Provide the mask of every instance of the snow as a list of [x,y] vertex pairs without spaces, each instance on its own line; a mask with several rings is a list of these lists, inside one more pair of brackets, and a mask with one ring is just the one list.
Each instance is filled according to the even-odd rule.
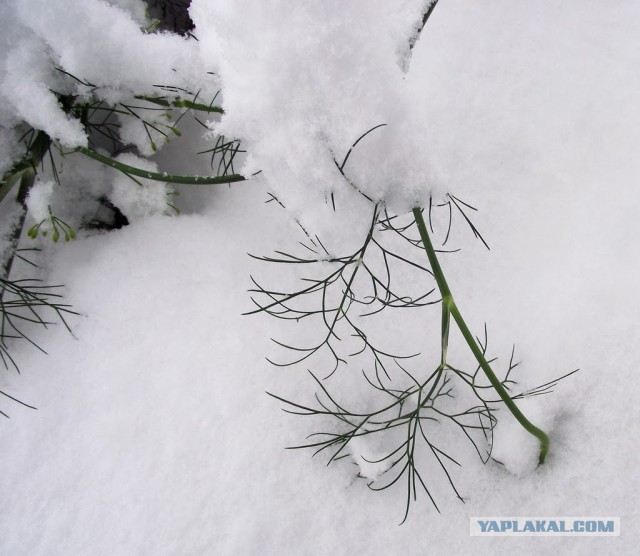
[[[332,192],[342,204],[355,193],[336,167],[336,161],[342,162],[350,147],[363,133],[380,124],[389,124],[389,128],[373,137],[381,138],[373,152],[358,153],[349,162],[349,174],[359,189],[374,199],[393,198],[389,191],[403,183],[424,185],[427,197],[432,183],[425,144],[412,138],[419,133],[411,123],[411,105],[407,102],[400,50],[406,46],[421,16],[423,0],[405,0],[401,2],[325,2],[289,8],[288,1],[257,3],[249,1],[211,4],[205,1],[192,2],[192,14],[198,29],[203,50],[220,59],[226,115],[216,129],[219,134],[241,138],[250,155],[243,172],[248,175],[261,169],[270,190],[308,227],[328,234],[333,226],[324,226],[332,209],[325,201]],[[409,201],[403,198],[405,210],[416,201],[411,187]],[[426,198],[424,189],[419,200]],[[354,221],[362,211],[353,214]]]
[[359,436],[352,439],[347,446],[354,463],[359,467],[359,476],[370,481],[375,481],[391,467],[392,460],[386,458],[387,454],[383,451],[372,450],[366,437]]
[[[108,197],[114,205],[118,207],[130,219],[141,219],[149,216],[166,213],[169,209],[169,202],[171,190],[167,184],[160,182],[144,179],[138,180],[137,187],[133,187],[130,178],[119,172],[114,172],[115,176]],[[152,172],[157,172],[157,164],[129,153],[120,155],[115,159],[121,163]]]
[[29,216],[36,224],[49,217],[49,208],[52,201],[53,191],[56,185],[54,181],[50,180],[37,180],[29,192],[27,200],[27,207]]
[[[639,235],[637,178],[640,111],[637,107],[640,6],[631,0],[618,2],[615,10],[601,2],[440,1],[408,61],[404,45],[415,29],[424,2],[329,2],[310,4],[193,1],[198,44],[176,37],[143,35],[135,2],[85,2],[86,22],[113,16],[115,34],[140,55],[127,63],[105,42],[103,53],[80,54],[89,30],[105,29],[96,23],[83,30],[46,25],[45,11],[22,17],[39,2],[7,2],[0,10],[18,17],[18,31],[0,43],[10,54],[0,71],[11,72],[11,57],[27,52],[37,64],[12,85],[26,88],[46,106],[51,78],[46,63],[58,55],[68,69],[108,85],[119,70],[127,96],[188,52],[196,52],[185,79],[200,68],[219,66],[226,113],[216,131],[241,138],[248,153],[243,171],[261,175],[231,187],[178,187],[181,216],[163,216],[167,191],[162,184],[139,186],[77,154],[63,158],[62,188],[44,181],[34,191],[30,209],[49,206],[75,228],[74,214],[90,213],[99,195],[108,193],[131,219],[131,225],[107,234],[80,233],[74,243],[49,245],[38,259],[43,279],[65,285],[65,297],[82,315],[70,320],[73,336],[58,325],[31,335],[49,354],[16,344],[21,374],[0,373],[0,389],[38,407],[37,412],[0,398],[0,408],[12,417],[0,423],[1,554],[424,554],[538,554],[540,539],[473,538],[468,536],[470,516],[621,516],[621,538],[546,538],[545,548],[563,554],[634,553],[638,540],[637,392],[640,263],[634,240]],[[374,494],[365,485],[385,472],[377,460],[386,448],[363,436],[350,444],[349,456],[326,468],[326,457],[285,449],[320,429],[310,418],[286,415],[265,390],[302,402],[313,403],[313,384],[304,368],[273,368],[263,358],[283,356],[269,337],[305,341],[308,330],[262,316],[248,316],[250,274],[277,285],[295,277],[245,256],[292,249],[305,237],[291,215],[340,252],[359,241],[370,216],[370,204],[352,191],[334,165],[360,135],[378,123],[388,123],[365,138],[352,153],[345,173],[368,194],[399,209],[449,191],[480,208],[474,219],[492,248],[488,252],[459,219],[449,244],[463,251],[440,257],[451,288],[472,331],[479,334],[487,322],[491,350],[503,365],[515,341],[519,379],[524,390],[580,367],[580,372],[560,383],[552,394],[518,401],[524,413],[552,437],[547,463],[536,468],[537,443],[502,410],[495,438],[494,460],[484,466],[468,444],[442,433],[463,468],[454,470],[454,480],[466,503],[457,500],[441,475],[428,475],[441,513],[436,512],[423,492],[401,528],[406,496],[403,485]],[[153,163],[129,154],[122,161],[153,171],[209,175],[208,161],[186,155],[203,149],[202,129],[185,122],[184,135],[164,147]],[[438,311],[425,318],[403,310],[374,329],[393,345],[437,343]],[[356,369],[341,369],[326,383],[344,399],[366,406],[376,401]],[[46,130],[74,145],[83,140],[58,108],[44,108]],[[22,99],[12,97],[0,125],[10,128],[16,115],[36,117]],[[157,47],[163,54],[141,74],[133,63]],[[452,332],[450,353],[464,360],[462,339]],[[275,192],[290,212],[265,200]],[[442,212],[434,236],[444,239]],[[20,31],[39,36],[20,44]],[[337,212],[326,198],[334,192]],[[33,46],[46,39],[49,50]],[[15,277],[26,268],[16,262]]]
[[[0,125],[9,129],[20,119],[34,127],[43,130],[66,146],[81,146],[86,144],[85,134],[79,122],[65,114],[51,90],[86,95],[91,88],[98,98],[114,102],[128,100],[134,94],[158,94],[158,86],[176,86],[197,92],[199,86],[216,90],[215,61],[203,59],[195,41],[169,33],[144,33],[142,2],[135,0],[108,2],[101,0],[89,0],[79,4],[71,0],[61,0],[53,4],[35,0],[6,0],[0,8],[0,28],[4,55],[0,67],[1,82],[0,97],[9,110],[2,110]],[[91,87],[61,79],[62,75],[55,67],[91,85]]]

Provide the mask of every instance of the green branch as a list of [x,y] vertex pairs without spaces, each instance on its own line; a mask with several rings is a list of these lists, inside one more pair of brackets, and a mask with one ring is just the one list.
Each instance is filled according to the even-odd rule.
[[187,108],[199,111],[224,114],[224,110],[220,107],[215,105],[207,105],[202,103],[198,103],[179,98],[168,100],[165,98],[155,97],[143,95],[136,95],[135,98],[140,100],[144,100],[151,103],[164,107],[183,108]]
[[[26,217],[26,200],[34,183],[37,172],[36,168],[40,165],[45,155],[49,150],[51,143],[50,137],[44,131],[38,131],[30,143],[25,157],[13,166],[9,172],[4,175],[0,181],[0,204],[18,182],[19,184],[18,192],[16,200],[22,209],[17,221],[13,226],[8,236],[9,246],[9,251],[4,261],[0,261],[2,265],[0,271],[3,280],[8,280],[13,264]],[[0,293],[0,304],[3,299],[5,288],[1,288]]]
[[171,174],[153,172],[145,170],[119,162],[112,158],[101,154],[91,149],[83,147],[77,147],[74,152],[79,152],[105,165],[118,170],[129,176],[135,176],[146,179],[168,183],[175,183],[193,185],[206,185],[225,184],[246,180],[244,176],[237,174],[233,174],[222,176],[210,177],[170,175]]
[[[493,387],[512,414],[525,430],[540,440],[539,464],[543,464],[549,448],[549,438],[546,433],[531,423],[518,408],[513,400],[491,368],[482,351],[463,318],[455,302],[437,258],[435,250],[430,239],[424,219],[420,208],[413,208],[413,214],[438,287],[442,297],[443,311],[443,348],[448,331],[448,315],[452,316],[468,345]],[[446,330],[444,325],[445,321],[447,323]],[[443,355],[447,352],[443,350]]]

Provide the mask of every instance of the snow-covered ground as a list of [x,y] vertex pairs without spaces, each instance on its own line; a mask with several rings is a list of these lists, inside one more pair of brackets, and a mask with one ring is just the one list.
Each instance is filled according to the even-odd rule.
[[[293,65],[275,66],[290,46],[309,36],[308,52],[321,57],[312,27],[287,34],[287,18],[269,17],[269,6],[251,16],[221,2],[228,33],[209,47],[222,58],[222,78],[230,84],[227,129],[247,135],[250,169],[264,169],[262,176],[231,186],[181,190],[182,215],[140,217],[121,230],[50,247],[40,262],[48,282],[65,284],[65,296],[83,316],[71,319],[73,337],[60,326],[33,334],[49,355],[18,344],[15,351],[22,374],[0,373],[0,389],[38,407],[37,412],[0,399],[11,419],[0,422],[0,553],[9,555],[60,554],[536,554],[545,549],[561,554],[634,554],[639,540],[637,423],[640,352],[640,256],[634,246],[639,235],[640,115],[636,96],[640,88],[640,4],[631,0],[614,3],[441,0],[416,47],[405,78],[392,72],[393,58],[380,65],[390,76],[381,96],[406,103],[390,110],[376,95],[366,95],[353,122],[341,123],[349,102],[332,111],[322,95],[309,99],[304,92],[316,85],[327,95],[358,89],[342,66],[318,60],[318,83],[297,82]],[[481,210],[474,219],[492,248],[489,252],[460,225],[456,237],[463,251],[442,257],[442,263],[461,310],[477,334],[487,322],[492,346],[504,358],[516,342],[521,383],[532,387],[579,367],[582,371],[564,381],[549,395],[520,402],[525,413],[552,436],[548,462],[536,469],[536,443],[504,415],[496,432],[495,461],[483,466],[468,444],[451,446],[463,466],[453,477],[466,503],[457,500],[440,477],[434,477],[440,514],[423,494],[402,526],[406,492],[402,485],[377,493],[369,491],[354,458],[326,467],[326,458],[284,449],[318,429],[306,418],[286,415],[265,391],[311,402],[314,390],[304,367],[274,368],[264,358],[282,355],[268,338],[293,338],[298,333],[273,318],[240,315],[249,309],[250,273],[267,281],[287,280],[282,271],[246,256],[294,248],[301,235],[299,227],[274,203],[264,204],[274,187],[295,187],[312,152],[320,144],[341,145],[366,122],[366,109],[386,109],[369,123],[405,124],[412,131],[397,153],[384,157],[405,128],[377,136],[353,153],[353,173],[379,193],[396,166],[406,180],[422,176],[421,164],[410,157],[422,146],[429,165],[423,176],[437,191],[458,194]],[[622,535],[614,538],[470,538],[469,516],[620,516]],[[204,174],[207,163],[183,159],[201,140],[194,128],[183,144],[170,144],[155,158],[162,170]],[[331,235],[351,226],[331,227],[326,206],[304,208],[304,194],[292,190],[287,198],[297,217]],[[438,330],[419,328],[421,320],[411,316],[385,330],[390,341],[406,342],[411,328],[431,343]],[[315,35],[338,41],[349,23],[337,16]],[[342,369],[328,381],[337,390],[356,387],[350,369]],[[399,206],[427,192],[407,190],[389,197]],[[307,137],[297,124],[316,109],[321,110]],[[259,87],[262,105],[248,105],[257,94],[241,96],[242,87]],[[194,13],[203,30],[210,23],[202,0]],[[274,102],[289,89],[294,99],[277,112]],[[384,3],[375,2],[369,23],[384,26],[374,15]],[[309,17],[302,10],[292,16],[299,25]],[[360,68],[368,80],[377,64]],[[265,79],[264,69],[273,69],[278,79]],[[367,43],[365,24],[355,35]],[[314,178],[326,176],[325,159]],[[451,351],[464,347],[454,335]],[[313,81],[315,73],[307,68],[303,78]],[[367,3],[352,2],[354,14]],[[266,18],[274,27],[261,34]],[[275,12],[288,3],[272,2]]]

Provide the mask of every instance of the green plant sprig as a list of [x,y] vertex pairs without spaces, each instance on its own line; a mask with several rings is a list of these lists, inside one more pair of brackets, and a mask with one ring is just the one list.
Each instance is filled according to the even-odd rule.
[[18,371],[18,366],[9,353],[7,339],[23,339],[44,353],[44,350],[22,331],[21,324],[28,323],[41,325],[45,328],[55,323],[46,319],[46,313],[53,313],[66,328],[71,331],[65,319],[65,315],[78,315],[70,306],[59,302],[62,296],[55,291],[63,286],[42,285],[42,281],[35,279],[11,280],[0,279],[0,358],[7,369],[10,365]]
[[[13,368],[16,372],[20,372],[19,366],[10,353],[9,343],[18,340],[25,340],[40,351],[46,353],[44,349],[30,338],[22,329],[22,325],[36,324],[46,328],[55,323],[47,319],[48,315],[53,314],[71,332],[65,316],[78,314],[67,305],[59,302],[62,296],[54,291],[62,286],[53,286],[43,285],[41,281],[36,279],[12,280],[0,278],[0,359],[6,369]],[[1,390],[0,395],[28,408],[33,409],[38,409]],[[7,413],[0,409],[0,415],[9,418]],[[33,263],[20,255],[16,255],[32,265]]]
[[[447,423],[459,430],[470,441],[481,460],[486,463],[491,456],[494,429],[497,422],[495,403],[483,398],[482,389],[472,388],[476,404],[459,411],[450,405],[454,395],[453,380],[461,374],[442,361],[446,360],[446,342],[442,343],[441,362],[425,380],[420,381],[401,365],[396,365],[409,381],[409,387],[397,389],[381,381],[378,375],[373,380],[363,370],[363,375],[369,385],[388,399],[387,403],[381,402],[379,408],[368,411],[355,411],[347,408],[332,395],[324,382],[310,372],[322,395],[316,395],[317,407],[295,402],[268,392],[270,396],[285,404],[284,411],[296,415],[323,417],[332,417],[337,421],[342,432],[320,432],[311,434],[307,443],[289,447],[289,449],[313,449],[314,456],[329,450],[328,466],[343,458],[350,443],[354,438],[375,436],[380,446],[382,438],[389,446],[382,457],[374,460],[363,458],[368,463],[388,463],[384,472],[378,479],[369,480],[366,486],[375,491],[384,490],[397,484],[404,475],[407,495],[403,522],[407,519],[411,504],[417,500],[419,486],[426,493],[436,510],[440,511],[431,489],[434,477],[427,478],[420,469],[420,461],[424,448],[434,459],[458,499],[465,501],[453,482],[450,465],[460,467],[460,463],[445,448],[432,438],[433,432],[430,427]],[[515,366],[511,361],[507,376]],[[443,327],[443,338],[448,334]]]
[[[299,256],[277,250],[276,256],[252,257],[270,263],[301,265],[322,269],[323,275],[319,278],[303,278],[304,286],[292,291],[275,290],[263,286],[252,277],[255,288],[249,290],[256,308],[246,314],[264,312],[279,319],[300,321],[316,317],[321,320],[323,332],[317,342],[310,346],[295,346],[273,339],[274,343],[293,352],[296,356],[282,363],[270,362],[277,366],[287,366],[297,364],[326,352],[330,355],[330,368],[324,373],[327,377],[335,373],[339,366],[347,363],[346,357],[358,356],[366,351],[373,357],[377,371],[389,376],[387,369],[388,362],[415,357],[419,354],[393,354],[374,345],[363,327],[350,313],[352,307],[362,308],[358,318],[371,317],[386,308],[416,308],[438,303],[429,297],[436,291],[432,288],[414,295],[408,295],[397,292],[393,280],[392,263],[405,265],[408,271],[423,273],[430,270],[407,258],[397,255],[375,236],[381,216],[381,207],[375,204],[369,229],[361,246],[349,254],[341,256],[331,255],[320,239],[310,240],[310,245],[302,244],[309,254]],[[340,354],[338,347],[344,336],[358,341],[359,347],[347,355]],[[315,299],[315,308],[309,308],[310,299]]]
[[43,227],[44,224],[50,223],[53,230],[52,237],[53,242],[59,242],[61,231],[64,238],[67,242],[76,238],[76,234],[72,227],[64,221],[54,215],[49,205],[48,208],[49,216],[33,226],[27,231],[27,235],[33,239],[37,237],[39,233],[45,237],[48,235],[48,229]]
[[[51,138],[44,132],[31,129],[22,138],[27,144],[26,152],[22,159],[15,164],[2,178],[0,182],[0,204],[17,183],[19,185],[16,199],[23,210],[9,235],[9,252],[2,264],[0,278],[8,280],[12,268],[26,216],[26,200],[35,181],[37,170],[47,153],[51,154]],[[5,290],[0,290],[0,302]]]
[[[540,443],[539,464],[543,464],[549,449],[549,438],[546,433],[531,423],[519,409],[491,368],[484,356],[461,314],[450,290],[434,249],[420,208],[414,208],[413,214],[439,290],[442,296],[443,320],[448,322],[451,316],[458,326],[467,344],[493,387],[509,410],[525,430],[537,438]],[[448,324],[446,336],[443,329],[443,343],[448,335]]]
[[[472,338],[481,362],[473,372],[463,371],[449,363],[449,339],[452,316],[457,325],[456,315],[451,310],[451,291],[444,285],[442,298],[434,303],[441,303],[440,362],[425,380],[420,380],[400,362],[399,357],[384,353],[386,361],[372,345],[348,311],[354,304],[348,304],[339,319],[361,333],[361,337],[373,358],[370,370],[361,372],[369,386],[391,399],[370,411],[355,411],[347,408],[332,395],[322,379],[310,372],[321,393],[316,395],[317,407],[302,404],[268,392],[270,396],[285,404],[284,411],[300,415],[336,418],[338,432],[318,432],[309,436],[310,442],[290,447],[290,449],[312,449],[315,455],[329,450],[328,465],[347,456],[346,449],[352,439],[374,435],[390,446],[383,457],[367,463],[388,463],[388,467],[378,479],[369,481],[368,486],[373,490],[383,490],[397,484],[404,475],[407,497],[403,522],[407,519],[411,503],[417,500],[418,490],[422,489],[439,512],[431,484],[433,478],[427,479],[420,467],[421,453],[431,454],[457,498],[464,501],[453,480],[451,465],[459,467],[459,463],[441,443],[432,439],[431,425],[447,423],[463,434],[483,462],[489,461],[492,452],[494,428],[498,421],[496,412],[503,403],[503,398],[493,399],[491,395],[497,390],[492,380],[489,385],[482,384],[479,375],[496,360],[487,358],[488,339],[485,325],[484,342]],[[253,313],[263,311],[279,318],[292,318],[297,320],[331,310],[325,304],[316,309],[297,310],[289,305],[290,300],[315,292],[331,280],[308,280],[312,285],[290,294],[259,289],[250,291],[267,295],[272,302],[260,305]],[[417,225],[414,218],[406,226],[384,211],[384,219],[379,221],[381,234],[394,231],[423,253],[422,243],[408,235],[409,228]],[[549,393],[554,386],[573,372],[527,391],[508,395],[510,400]],[[312,265],[315,260],[279,252],[280,257],[262,257],[265,262]],[[511,374],[518,365],[512,351],[507,370],[502,380],[493,375],[504,393],[515,384]],[[438,276],[444,276],[438,264],[432,272],[423,267],[416,268],[438,283]],[[408,387],[393,387],[398,373],[411,381]],[[324,262],[347,264],[351,257],[333,257]],[[456,401],[455,391],[469,392],[471,399]],[[370,230],[370,246],[377,236]],[[356,292],[352,291],[348,299],[357,299]],[[279,346],[296,349],[278,341]],[[294,364],[308,358],[304,357],[289,364]]]
[[140,100],[144,100],[162,107],[175,108],[183,108],[210,113],[224,114],[224,109],[219,106],[211,104],[209,105],[202,103],[192,101],[179,97],[171,99],[164,97],[158,97],[146,95],[136,95],[135,98]]
[[[434,440],[434,424],[445,425],[462,433],[485,464],[492,457],[494,429],[498,421],[496,412],[505,405],[525,429],[540,441],[539,463],[544,463],[549,444],[548,435],[528,421],[513,400],[550,393],[555,385],[575,371],[524,392],[513,393],[514,350],[502,380],[491,368],[496,360],[487,358],[488,340],[486,326],[484,341],[473,337],[454,300],[437,257],[428,232],[422,209],[417,208],[405,217],[391,214],[382,203],[372,201],[373,219],[360,247],[345,256],[333,255],[316,236],[313,240],[305,230],[308,242],[300,244],[308,251],[303,256],[277,250],[275,256],[254,257],[270,263],[300,265],[321,271],[320,277],[304,277],[302,287],[288,291],[265,288],[253,277],[252,301],[258,307],[249,313],[264,312],[280,319],[295,320],[320,319],[322,331],[320,341],[306,348],[274,340],[276,344],[296,354],[286,363],[271,363],[278,366],[307,364],[324,349],[331,355],[332,370],[323,380],[309,370],[320,391],[316,395],[317,406],[295,402],[274,394],[270,395],[284,404],[283,411],[302,415],[334,418],[337,423],[335,432],[328,430],[310,435],[307,443],[290,447],[314,449],[314,454],[330,451],[328,465],[348,456],[347,447],[354,438],[376,435],[376,446],[385,446],[385,456],[367,463],[384,463],[385,470],[367,483],[372,490],[383,490],[397,484],[404,476],[407,495],[404,522],[419,490],[425,491],[434,506],[438,509],[432,490],[432,478],[425,473],[421,456],[430,454],[458,498],[463,500],[453,481],[451,466],[460,465],[441,441]],[[440,304],[439,362],[424,379],[404,365],[403,359],[412,360],[419,354],[395,355],[373,345],[363,320],[388,308],[414,308]],[[347,366],[347,357],[364,355],[371,358],[362,373],[366,383],[387,400],[370,411],[352,411],[333,396],[324,381],[333,375],[340,365]],[[446,201],[435,205],[431,199],[428,206],[429,226],[433,233],[433,210],[446,210],[449,216],[444,244],[449,240],[455,215],[460,215],[475,237],[488,246],[469,215],[476,208],[454,195],[447,195]],[[465,371],[450,364],[449,335],[452,326],[458,326],[477,363],[475,370]],[[412,289],[426,279],[435,285],[417,297],[399,291],[394,277],[400,268],[405,288]],[[338,351],[345,330],[362,345],[359,349],[345,356]],[[337,168],[349,185],[368,198],[346,174],[345,167],[354,146],[379,126],[375,126],[357,140]],[[415,259],[416,251],[427,256],[428,266]],[[418,273],[421,279],[407,278],[407,270]],[[387,236],[400,239],[402,245],[392,244]],[[400,247],[407,244],[411,247],[410,255]],[[437,291],[441,297],[433,301],[432,294]],[[354,316],[356,307],[366,310]]]
[[[235,173],[234,168],[234,160],[238,153],[244,153],[245,151],[240,149],[240,142],[236,140],[227,141],[224,136],[218,136],[213,147],[196,153],[200,155],[205,154],[210,154],[210,168],[215,171],[217,175],[224,175]],[[195,118],[198,123],[207,130],[209,130],[208,126],[197,118]],[[215,163],[217,157],[217,168]]]
[[73,152],[81,153],[105,165],[118,170],[130,177],[135,176],[142,178],[169,183],[174,183],[194,185],[206,185],[227,184],[246,180],[244,176],[237,174],[232,174],[224,176],[184,176],[153,172],[142,169],[122,163],[108,156],[103,155],[91,149],[84,147],[76,147]]

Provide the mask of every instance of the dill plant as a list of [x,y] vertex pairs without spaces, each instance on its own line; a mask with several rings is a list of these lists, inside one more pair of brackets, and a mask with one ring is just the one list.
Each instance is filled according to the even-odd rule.
[[[392,214],[383,201],[369,199],[348,176],[347,163],[354,147],[372,131],[384,126],[376,126],[358,139],[341,162],[334,162],[347,183],[370,201],[370,224],[358,247],[342,255],[302,228],[301,252],[277,251],[275,255],[254,257],[270,264],[289,265],[306,269],[297,288],[270,287],[253,277],[252,300],[256,307],[247,314],[266,313],[275,318],[293,321],[306,328],[316,339],[302,345],[276,338],[272,339],[288,356],[268,361],[277,366],[306,366],[316,389],[314,405],[269,392],[288,413],[317,418],[325,428],[308,436],[308,441],[291,449],[311,449],[315,455],[326,453],[328,465],[354,455],[354,445],[363,438],[385,448],[374,460],[360,455],[365,464],[379,469],[375,477],[365,477],[371,490],[383,490],[404,483],[407,497],[403,522],[421,489],[438,510],[438,504],[432,492],[435,477],[426,471],[434,462],[457,497],[464,500],[453,480],[452,468],[461,466],[438,432],[438,427],[449,427],[467,439],[484,464],[491,459],[494,433],[500,408],[506,408],[527,432],[539,440],[539,464],[543,464],[549,449],[549,436],[526,417],[516,404],[519,399],[549,393],[565,375],[526,391],[516,391],[515,371],[515,346],[504,372],[495,371],[496,360],[488,356],[488,335],[486,325],[483,338],[475,336],[468,327],[450,289],[431,237],[434,211],[440,210],[449,214],[444,243],[448,241],[456,213],[481,243],[489,247],[472,220],[473,206],[450,193],[442,203],[430,202],[426,211],[417,206],[410,214]],[[375,319],[385,319],[385,327],[402,326],[397,310],[410,311],[428,310],[440,307],[440,328],[432,333],[438,336],[439,352],[436,362],[421,356],[420,344],[405,352],[393,352],[377,329]],[[362,399],[353,407],[341,400],[345,393],[332,391],[331,379],[338,372],[354,372],[360,366],[363,384]],[[464,370],[455,364],[456,356],[449,348],[450,332],[456,326],[477,364]]]
[[[67,183],[73,176],[76,160],[86,159],[99,168],[111,168],[130,179],[132,187],[144,187],[143,181],[198,186],[226,184],[246,179],[234,171],[235,158],[241,151],[238,141],[214,135],[214,146],[199,153],[210,158],[210,174],[205,176],[171,174],[153,171],[124,162],[117,157],[124,153],[136,154],[138,161],[158,151],[162,144],[181,137],[179,122],[188,112],[204,130],[209,131],[208,123],[203,119],[225,113],[216,102],[217,94],[207,100],[199,93],[172,84],[154,86],[155,93],[131,94],[130,100],[106,101],[100,87],[59,67],[53,67],[62,90],[51,90],[60,108],[68,118],[79,123],[87,138],[87,145],[69,148],[43,130],[22,123],[18,127],[23,154],[0,178],[0,203],[7,207],[13,203],[17,204],[18,216],[11,224],[0,264],[0,359],[5,368],[19,370],[18,363],[12,353],[12,347],[17,340],[23,340],[42,350],[30,336],[31,326],[38,325],[45,327],[60,322],[69,329],[66,317],[76,314],[62,299],[61,285],[48,285],[36,278],[15,276],[15,260],[22,260],[32,267],[36,266],[26,252],[39,249],[21,247],[24,239],[49,238],[54,242],[73,240],[81,230],[110,230],[128,224],[127,216],[104,193],[84,192],[83,187]],[[26,230],[29,196],[35,185],[44,180],[51,180],[59,191],[74,189],[75,198],[82,200],[83,208],[70,207],[69,213],[73,222],[56,213],[55,207],[47,206],[47,213]],[[143,29],[144,34],[164,30],[186,35],[195,40],[190,31],[194,28],[187,11],[189,3],[178,0],[149,1],[149,26]],[[126,121],[134,122],[142,128],[148,140],[144,153],[122,135],[122,124]],[[167,198],[167,212],[178,212],[177,208]],[[23,404],[5,392],[0,392],[6,398]]]
[[[450,192],[441,202],[431,198],[427,207],[416,206],[409,214],[394,214],[383,200],[369,197],[348,174],[348,161],[358,144],[373,132],[383,133],[385,124],[377,125],[358,138],[341,160],[333,160],[347,187],[368,200],[371,224],[356,248],[340,253],[340,246],[329,246],[303,228],[298,251],[278,250],[275,255],[255,257],[265,262],[303,268],[298,287],[268,286],[254,277],[251,292],[254,309],[247,314],[263,313],[304,326],[314,339],[305,344],[272,338],[285,356],[267,359],[276,366],[306,366],[315,387],[313,403],[268,393],[282,404],[284,412],[316,419],[321,428],[290,449],[310,449],[314,455],[326,454],[327,465],[350,458],[362,467],[359,476],[367,480],[368,487],[377,491],[404,484],[406,499],[403,522],[407,519],[411,505],[422,491],[440,512],[433,487],[443,480],[459,499],[465,501],[455,484],[453,469],[460,466],[445,430],[453,431],[468,441],[484,464],[492,459],[494,433],[500,411],[506,409],[539,444],[538,465],[544,464],[551,443],[548,434],[530,421],[518,407],[519,399],[551,393],[557,384],[576,370],[526,391],[517,390],[515,346],[504,369],[497,369],[497,358],[490,357],[487,326],[482,336],[475,336],[467,324],[447,282],[437,253],[445,251],[455,219],[460,220],[487,249],[488,245],[472,220],[477,208]],[[423,356],[420,340],[413,348],[398,352],[390,346],[374,320],[389,319],[385,327],[404,326],[398,312],[435,310],[440,309],[440,326],[431,332],[439,344],[437,355]],[[363,387],[356,394],[332,387],[332,378],[339,372],[357,373],[360,369]],[[462,354],[450,350],[450,333],[457,328],[474,363],[464,368],[455,362]],[[443,211],[448,216],[442,246],[435,246],[433,213]],[[438,0],[427,2],[423,17],[409,43],[409,52],[414,48]],[[358,452],[362,441],[377,445],[377,454],[372,457]]]

